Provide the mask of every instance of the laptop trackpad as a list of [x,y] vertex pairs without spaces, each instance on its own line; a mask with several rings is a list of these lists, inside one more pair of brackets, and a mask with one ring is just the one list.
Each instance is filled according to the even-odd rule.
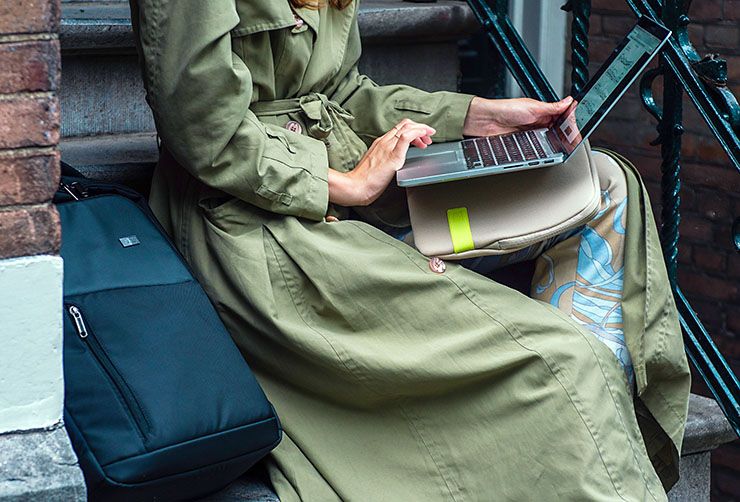
[[[464,165],[461,165],[455,151],[447,151],[435,154],[427,155],[410,159],[406,161],[403,171],[414,171],[414,175],[428,176],[437,173],[441,173],[454,171],[464,169]],[[457,163],[458,170],[452,167]]]

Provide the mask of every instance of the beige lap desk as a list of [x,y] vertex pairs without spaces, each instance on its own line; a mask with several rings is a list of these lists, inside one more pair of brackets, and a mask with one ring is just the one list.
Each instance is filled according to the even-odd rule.
[[415,246],[425,255],[457,260],[485,255],[510,253],[584,224],[592,218],[599,209],[600,191],[597,162],[614,162],[604,153],[591,151],[587,141],[566,163],[554,166],[452,182],[408,188],[407,193]]

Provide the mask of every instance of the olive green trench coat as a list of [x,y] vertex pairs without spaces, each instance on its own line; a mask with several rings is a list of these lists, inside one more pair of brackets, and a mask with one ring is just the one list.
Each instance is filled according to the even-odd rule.
[[[409,246],[360,221],[325,222],[328,205],[327,169],[351,170],[372,140],[406,117],[434,126],[437,141],[459,139],[471,96],[443,92],[427,93],[402,85],[378,86],[357,71],[360,48],[356,1],[346,9],[298,10],[295,18],[287,0],[131,0],[148,97],[163,144],[163,155],[155,174],[151,198],[153,208],[200,279],[284,422],[284,439],[267,461],[271,480],[282,501],[375,500],[421,501],[516,500],[665,500],[663,486],[674,482],[686,415],[689,379],[680,333],[649,206],[637,174],[625,163],[629,197],[623,310],[627,342],[635,365],[637,397],[634,401],[623,372],[612,352],[560,311],[450,262],[442,275],[430,270],[427,259]],[[394,224],[402,213],[377,211],[368,217]]]

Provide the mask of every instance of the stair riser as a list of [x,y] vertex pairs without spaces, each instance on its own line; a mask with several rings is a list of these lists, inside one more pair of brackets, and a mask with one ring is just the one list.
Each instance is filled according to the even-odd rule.
[[[62,83],[59,95],[62,109],[62,136],[67,137],[107,135],[154,131],[154,123],[145,99],[137,57],[131,54],[85,55],[63,54],[62,65]],[[361,70],[369,75],[379,83],[405,83],[429,90],[457,90],[459,67],[456,41],[407,45],[371,45],[367,47],[361,61]]]
[[670,502],[709,502],[710,498],[710,451],[681,457],[680,478],[678,482],[669,493],[668,498]]

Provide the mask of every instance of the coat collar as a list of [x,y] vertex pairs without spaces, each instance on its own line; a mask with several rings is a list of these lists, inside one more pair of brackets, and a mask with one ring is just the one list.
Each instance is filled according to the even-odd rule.
[[315,33],[318,32],[319,27],[320,23],[320,12],[316,9],[304,8],[294,9],[294,11]]

